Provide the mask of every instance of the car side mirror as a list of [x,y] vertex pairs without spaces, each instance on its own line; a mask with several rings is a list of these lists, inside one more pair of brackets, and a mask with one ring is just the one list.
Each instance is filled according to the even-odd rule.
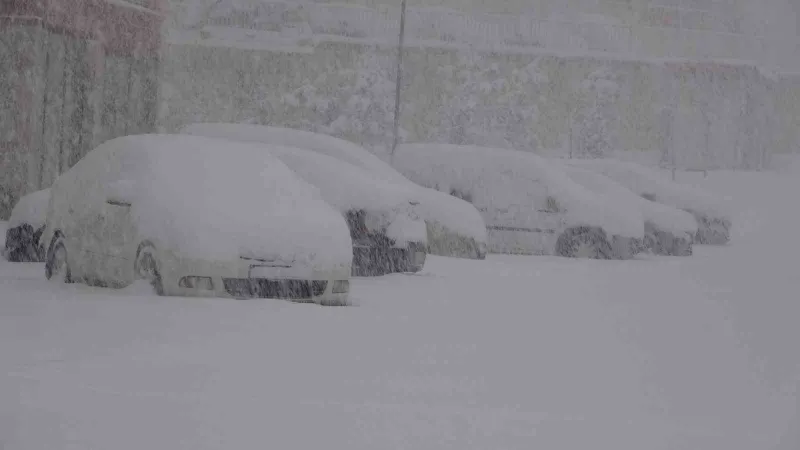
[[118,180],[107,185],[106,190],[106,203],[111,205],[118,206],[130,207],[132,203],[134,188],[134,184],[132,181],[124,180]]

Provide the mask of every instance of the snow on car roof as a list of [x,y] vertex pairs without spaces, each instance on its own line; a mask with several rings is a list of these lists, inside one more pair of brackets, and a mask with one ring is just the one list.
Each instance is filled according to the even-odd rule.
[[22,197],[12,210],[8,223],[8,228],[13,228],[25,223],[30,224],[34,229],[38,229],[45,224],[48,205],[50,197],[50,188],[28,194]]
[[472,238],[478,242],[486,242],[486,231],[483,219],[475,208],[467,202],[414,184],[399,172],[361,146],[329,135],[287,128],[245,124],[215,123],[195,123],[184,127],[179,131],[186,134],[225,138],[301,148],[334,158],[365,170],[380,179],[383,183],[391,182],[414,190],[414,199],[419,202],[417,210],[424,220],[436,222],[452,231]]
[[123,168],[122,177],[137,184],[138,190],[131,210],[144,234],[154,234],[170,242],[178,243],[177,247],[199,257],[236,257],[246,254],[284,258],[289,255],[296,259],[314,259],[307,262],[313,265],[349,264],[352,258],[349,232],[343,218],[323,200],[319,190],[300,179],[280,161],[254,145],[201,137],[180,135],[137,135],[114,139],[99,146],[95,151],[119,156]]
[[215,123],[195,123],[186,126],[179,131],[184,134],[234,138],[243,141],[252,141],[301,148],[328,155],[367,170],[389,181],[400,182],[409,182],[406,178],[388,165],[382,160],[357,144],[329,135],[289,128],[247,124]]
[[[582,223],[595,226],[602,226],[608,233],[640,238],[644,232],[643,219],[638,211],[609,204],[601,197],[597,196],[571,180],[562,170],[537,155],[513,150],[444,144],[402,144],[395,153],[395,165],[411,180],[447,192],[451,190],[472,191],[479,197],[474,200],[483,207],[500,208],[516,207],[524,209],[539,204],[545,196],[550,195],[556,198],[566,210],[573,224]],[[546,193],[541,189],[546,185]]]
[[611,178],[639,195],[653,195],[657,202],[669,205],[679,209],[690,210],[716,217],[730,219],[731,215],[730,207],[724,199],[703,190],[674,182],[652,169],[636,163],[611,159],[573,159],[565,160],[569,164],[601,173]]
[[687,233],[694,235],[697,231],[698,226],[696,221],[690,213],[670,206],[645,199],[613,180],[599,173],[582,168],[566,164],[560,165],[572,179],[586,188],[598,194],[607,196],[621,203],[632,205],[640,210],[645,220],[654,223],[658,228],[676,235]]

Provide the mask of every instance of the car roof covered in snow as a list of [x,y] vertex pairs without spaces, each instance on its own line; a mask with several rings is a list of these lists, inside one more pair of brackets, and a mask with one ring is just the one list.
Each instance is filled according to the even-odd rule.
[[416,209],[424,220],[438,223],[452,231],[472,238],[478,242],[486,242],[486,231],[483,219],[473,205],[461,200],[418,185],[412,182],[399,172],[361,146],[329,135],[287,128],[245,124],[215,123],[195,123],[183,127],[179,132],[187,134],[256,142],[300,148],[329,156],[367,171],[384,183],[389,182],[414,190],[414,200],[420,202]]
[[642,215],[634,209],[611,204],[571,180],[560,168],[535,154],[506,149],[444,144],[425,144],[400,144],[395,155],[395,165],[413,181],[445,192],[458,191],[474,193],[476,205],[482,208],[520,208],[521,213],[540,204],[548,196],[552,196],[565,208],[567,216],[573,225],[580,224],[603,227],[608,233],[641,238],[644,228]]
[[679,209],[691,211],[718,218],[731,220],[731,208],[726,200],[701,189],[674,182],[655,170],[637,163],[612,159],[572,159],[564,161],[568,164],[601,173],[623,185],[638,195],[651,197],[656,201]]
[[195,123],[183,127],[180,132],[186,134],[233,138],[243,141],[252,141],[301,148],[330,156],[367,170],[389,181],[400,182],[407,182],[408,180],[382,160],[357,144],[329,135],[289,128],[247,124],[213,123]]

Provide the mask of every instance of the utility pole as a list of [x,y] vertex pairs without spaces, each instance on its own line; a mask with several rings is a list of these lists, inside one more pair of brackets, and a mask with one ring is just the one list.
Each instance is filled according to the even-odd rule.
[[400,107],[402,76],[402,66],[404,42],[406,12],[407,0],[402,0],[401,9],[398,50],[397,54],[396,75],[395,105],[394,114],[393,137],[393,142],[390,155],[390,166],[393,162],[394,154],[399,142]]

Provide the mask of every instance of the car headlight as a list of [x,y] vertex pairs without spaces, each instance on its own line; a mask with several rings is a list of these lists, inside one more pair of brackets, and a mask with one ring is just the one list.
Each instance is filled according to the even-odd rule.
[[184,276],[179,281],[179,287],[184,288],[195,289],[212,290],[214,289],[212,280],[210,277],[190,276]]
[[336,294],[347,293],[349,292],[349,280],[335,280],[333,283],[332,289],[332,293]]

